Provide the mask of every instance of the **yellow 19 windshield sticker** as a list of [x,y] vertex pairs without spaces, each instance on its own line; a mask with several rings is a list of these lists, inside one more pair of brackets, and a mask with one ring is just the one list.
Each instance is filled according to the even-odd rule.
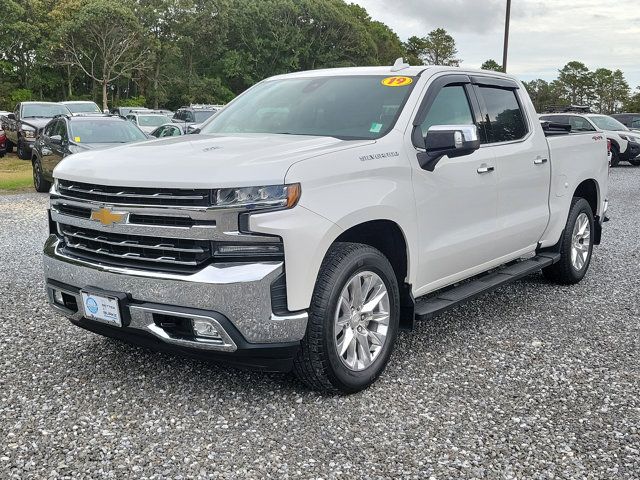
[[74,141],[78,143],[82,142],[81,141],[81,138],[79,136],[75,136],[77,137],[74,137]]
[[381,83],[385,86],[390,87],[399,87],[406,86],[410,85],[413,81],[411,77],[403,76],[396,76],[392,77],[388,77],[383,79]]

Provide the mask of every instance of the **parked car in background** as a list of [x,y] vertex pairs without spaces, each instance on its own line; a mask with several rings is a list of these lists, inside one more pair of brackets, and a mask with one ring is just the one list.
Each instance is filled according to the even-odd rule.
[[0,125],[0,158],[2,158],[6,153],[6,136],[4,130],[3,130]]
[[103,113],[99,106],[95,102],[91,101],[64,101],[59,103],[65,106],[69,109],[72,114],[103,114]]
[[0,126],[5,132],[7,139],[7,151],[11,153],[16,146],[18,157],[26,160],[31,159],[31,150],[40,129],[43,127],[54,117],[61,114],[71,114],[67,107],[58,103],[50,102],[30,102],[21,102],[16,105],[14,112],[0,118]]
[[171,122],[171,118],[163,114],[141,111],[135,111],[126,115],[126,119],[132,122],[146,133],[150,133],[158,127]]
[[124,117],[132,111],[135,110],[141,111],[142,110],[149,110],[148,108],[144,107],[140,106],[142,107],[118,107],[112,110],[112,114],[119,115]]
[[223,108],[223,105],[210,105],[194,104],[194,105],[182,107],[177,110],[172,119],[173,122],[181,125],[183,129],[184,133],[190,133],[197,129],[209,118]]
[[183,130],[178,126],[174,124],[166,124],[158,127],[148,135],[158,138],[177,136],[183,135]]
[[636,130],[640,131],[640,113],[622,113],[618,114],[612,114],[611,116],[627,127],[632,130]]
[[611,142],[611,166],[617,166],[620,161],[626,161],[635,166],[640,166],[640,133],[632,131],[617,120],[608,115],[585,113],[576,113],[568,112],[566,113],[556,113],[539,115],[540,120],[550,121],[558,123],[570,124],[573,132],[603,131],[606,136]]
[[501,285],[542,269],[547,280],[564,285],[580,283],[589,268],[593,246],[599,243],[608,205],[607,138],[600,132],[545,132],[522,83],[506,74],[449,67],[407,66],[399,62],[394,66],[307,71],[265,79],[204,124],[201,135],[156,141],[71,156],[57,167],[50,199],[49,235],[44,247],[44,272],[50,304],[77,325],[100,334],[151,346],[267,370],[294,371],[302,382],[317,390],[350,393],[366,388],[378,378],[390,358],[398,332]]
[[39,192],[47,192],[51,186],[53,170],[62,159],[72,154],[90,150],[100,150],[122,145],[122,144],[147,140],[148,136],[135,125],[119,116],[107,115],[87,115],[78,114],[59,116],[50,121],[44,128],[34,144],[32,157],[34,188]]

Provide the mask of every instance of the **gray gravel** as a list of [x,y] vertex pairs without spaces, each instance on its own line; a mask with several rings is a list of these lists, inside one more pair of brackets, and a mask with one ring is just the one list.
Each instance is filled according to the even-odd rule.
[[0,478],[383,478],[448,479],[455,478],[546,479],[559,478],[640,479],[640,311],[639,288],[640,168],[620,168],[612,170],[611,217],[587,278],[578,287],[551,286],[538,274],[421,325],[411,334],[402,334],[388,369],[378,383],[366,392],[348,397],[325,397],[304,389],[288,376],[245,372],[133,347],[80,330],[47,308],[43,292],[40,251],[45,235],[45,195],[31,194],[0,197]]

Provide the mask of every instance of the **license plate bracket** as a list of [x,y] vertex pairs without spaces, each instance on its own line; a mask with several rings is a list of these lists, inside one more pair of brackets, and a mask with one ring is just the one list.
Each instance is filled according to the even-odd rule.
[[128,308],[126,308],[126,303],[128,299],[128,295],[117,292],[110,292],[95,288],[88,287],[80,291],[82,300],[82,306],[85,318],[89,320],[117,327],[127,326],[129,322]]

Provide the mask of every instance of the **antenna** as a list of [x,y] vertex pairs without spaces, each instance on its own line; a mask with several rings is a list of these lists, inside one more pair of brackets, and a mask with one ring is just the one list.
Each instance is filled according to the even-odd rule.
[[404,63],[404,59],[400,56],[394,63],[394,64],[391,69],[392,72],[394,72],[402,70],[410,67],[409,63]]

